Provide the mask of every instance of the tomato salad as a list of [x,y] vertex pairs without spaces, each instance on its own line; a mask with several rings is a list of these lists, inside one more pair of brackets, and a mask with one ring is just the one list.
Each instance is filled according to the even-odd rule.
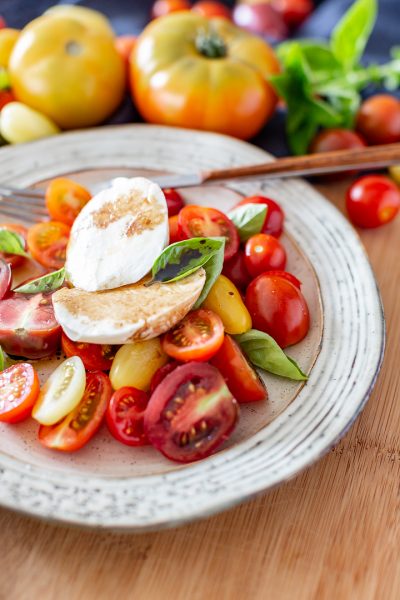
[[[213,207],[187,205],[177,190],[164,190],[165,219],[170,241],[156,260],[141,290],[149,297],[155,287],[187,285],[196,272],[202,285],[185,309],[170,309],[169,321],[152,332],[125,343],[94,343],[77,334],[69,336],[55,310],[57,294],[75,291],[64,265],[76,224],[91,204],[91,194],[82,186],[64,177],[49,183],[45,197],[50,220],[36,224],[28,230],[18,224],[0,224],[0,421],[11,424],[33,417],[39,424],[38,439],[48,449],[69,452],[78,450],[89,442],[104,422],[117,442],[130,446],[151,445],[169,459],[183,463],[199,460],[211,454],[230,436],[238,421],[241,403],[268,401],[268,392],[256,369],[261,369],[302,382],[307,378],[296,363],[286,355],[283,349],[299,342],[307,335],[310,325],[310,314],[297,276],[286,271],[286,251],[280,238],[284,224],[284,212],[273,199],[261,196],[246,197],[227,215]],[[52,357],[61,348],[65,357],[41,387],[34,360]],[[12,285],[22,264],[36,260],[45,270],[45,275],[18,286]],[[99,304],[108,292],[83,292]]]

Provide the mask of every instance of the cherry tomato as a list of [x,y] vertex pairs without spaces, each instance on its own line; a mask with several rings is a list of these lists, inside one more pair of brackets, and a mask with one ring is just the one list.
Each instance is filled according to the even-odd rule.
[[0,373],[0,421],[10,423],[17,423],[29,417],[38,396],[40,387],[38,376],[34,368],[28,363],[20,363],[11,366]]
[[28,248],[34,259],[46,268],[53,269],[58,269],[64,266],[66,255],[66,249],[68,242],[70,229],[65,223],[54,221],[37,223],[29,229],[27,239]]
[[175,216],[169,217],[169,243],[171,244],[175,243],[184,239],[183,233],[182,232],[179,226],[179,216],[177,215],[173,215]]
[[123,387],[116,391],[112,396],[106,412],[106,420],[110,433],[119,441],[130,446],[140,446],[148,444],[147,436],[144,432],[144,412],[148,403],[148,395],[143,391],[133,387]]
[[79,403],[62,421],[51,426],[41,426],[39,430],[39,439],[42,445],[48,448],[66,452],[71,452],[76,451],[83,447],[95,434],[101,425],[112,395],[112,390],[110,381],[107,375],[99,371],[100,372],[92,372],[87,375],[86,385],[82,398]]
[[267,234],[261,233],[251,237],[246,243],[245,248],[245,255],[246,267],[251,276],[255,277],[268,270],[284,270],[286,263],[286,251],[280,242],[274,237]]
[[204,17],[209,18],[220,17],[225,18],[231,21],[231,10],[225,5],[220,2],[204,0],[200,0],[193,5],[192,10],[197,13]]
[[225,251],[225,259],[230,259],[238,250],[240,241],[238,233],[234,224],[226,215],[217,209],[191,205],[187,205],[179,212],[179,226],[185,238],[202,237],[213,237],[220,236],[226,238]]
[[137,41],[137,37],[133,35],[120,35],[115,40],[115,46],[118,52],[123,60],[125,64],[127,79],[129,78],[129,70],[130,57],[135,46]]
[[122,387],[134,387],[145,391],[149,390],[152,378],[156,371],[162,366],[168,362],[168,356],[164,353],[159,337],[147,340],[143,340],[128,344],[124,344],[117,352],[110,373],[110,378],[114,389],[119,389]]
[[298,27],[302,24],[313,11],[314,5],[312,0],[272,0],[271,5],[282,17],[285,23],[290,29]]
[[0,258],[0,301],[7,295],[11,288],[12,277],[12,273],[10,265],[4,260]]
[[60,343],[61,329],[55,317],[52,301],[51,294],[40,293],[32,295],[12,293],[0,302],[0,344],[8,354],[34,359],[42,358],[54,355]]
[[237,288],[226,276],[220,275],[211,288],[202,306],[218,315],[222,321],[225,331],[231,334],[241,334],[251,329],[252,323],[250,315]]
[[239,206],[251,203],[260,204],[265,204],[267,207],[267,214],[263,225],[262,232],[279,238],[282,233],[284,222],[284,213],[280,206],[273,200],[267,197],[261,196],[251,196],[253,197],[248,197],[239,202],[237,206]]
[[396,142],[400,142],[400,101],[393,96],[386,94],[379,94],[371,97],[364,101],[361,106],[356,119],[356,128],[365,138],[369,144],[383,144]]
[[157,0],[154,4],[152,8],[152,18],[156,18],[164,16],[173,12],[188,10],[191,8],[189,0]]
[[166,199],[168,211],[168,216],[171,217],[177,215],[184,206],[184,201],[181,195],[174,189],[164,189],[163,191]]
[[5,19],[1,16],[0,17],[0,29],[2,29],[6,27],[7,26],[6,23]]
[[253,327],[272,336],[282,348],[295,344],[303,339],[309,330],[310,318],[307,304],[300,290],[290,282],[280,277],[272,276],[268,273],[264,273],[253,280],[247,288],[246,299],[246,304],[252,317]]
[[86,188],[75,182],[69,179],[60,177],[52,180],[47,187],[45,197],[47,209],[52,220],[64,223],[70,227],[81,210],[91,198],[91,194]]
[[162,341],[162,346],[165,353],[176,360],[184,362],[193,361],[207,361],[216,353],[223,343],[224,335],[224,327],[221,318],[216,314],[210,310],[204,309],[198,309],[187,314],[181,322],[165,334]]
[[267,390],[256,372],[246,359],[239,346],[230,335],[225,335],[224,342],[217,354],[211,360],[211,364],[217,368],[223,376],[229,389],[238,402],[252,402],[267,399],[268,395]]
[[151,381],[150,386],[150,394],[152,394],[158,385],[163,381],[165,377],[178,367],[182,363],[175,361],[171,361],[159,368],[154,374]]
[[85,343],[71,341],[63,331],[61,339],[62,350],[67,357],[76,356],[80,357],[85,367],[89,371],[106,371],[110,370],[117,350],[117,346]]
[[[25,251],[27,250],[27,238],[28,230],[23,226],[19,224],[11,223],[0,223],[0,229],[3,229],[17,233],[20,237],[24,247]],[[18,255],[14,255],[0,252],[0,258],[4,259],[13,269],[19,266],[25,261],[24,257]]]
[[199,460],[208,456],[229,437],[235,426],[239,415],[239,405],[229,390],[218,370],[209,364],[191,362],[177,368],[164,379],[162,386],[158,386],[151,397],[144,416],[144,429],[151,444],[170,459],[183,463]]
[[15,101],[15,97],[12,91],[10,90],[0,90],[0,110],[7,104]]
[[361,178],[351,185],[347,192],[346,199],[346,205],[349,216],[352,222],[359,227],[368,228],[374,228],[389,222],[394,219],[398,212],[400,207],[400,191],[393,181],[387,177],[380,175],[369,175]]
[[357,133],[347,129],[333,128],[331,129],[324,129],[317,134],[311,144],[310,149],[310,153],[315,153],[328,152],[356,148],[365,147],[367,142]]
[[223,273],[226,277],[232,281],[235,286],[241,290],[245,289],[250,282],[251,281],[251,277],[247,270],[246,265],[245,256],[243,251],[239,250],[232,258],[224,262],[223,269]]
[[280,41],[288,37],[288,29],[282,17],[268,2],[253,4],[237,4],[233,11],[233,19],[236,25],[254,33],[264,36],[272,42]]
[[296,277],[292,274],[286,271],[280,270],[272,270],[268,271],[268,276],[274,276],[279,277],[285,279],[290,282],[294,285],[300,290],[301,288],[301,281]]

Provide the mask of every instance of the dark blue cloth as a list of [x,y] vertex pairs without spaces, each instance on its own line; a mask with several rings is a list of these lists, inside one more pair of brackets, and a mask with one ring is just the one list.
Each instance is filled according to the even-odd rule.
[[[67,3],[87,6],[101,11],[111,19],[115,30],[119,34],[138,34],[149,20],[150,11],[154,0],[65,0],[58,3],[63,4]],[[368,45],[365,57],[366,62],[387,62],[390,48],[400,44],[400,0],[380,0],[378,20]],[[295,37],[314,37],[319,38],[328,37],[332,28],[351,4],[353,0],[316,0],[317,8],[308,20],[297,33]],[[9,26],[19,28],[23,27],[27,22],[40,15],[47,8],[57,3],[57,0],[0,0],[0,12],[5,18]],[[284,116],[283,112],[278,112],[253,141],[258,145],[278,155],[288,154],[284,133]],[[113,117],[110,122],[119,123],[138,121],[139,117],[128,97],[123,105]],[[232,6],[234,0],[225,0],[226,4]]]

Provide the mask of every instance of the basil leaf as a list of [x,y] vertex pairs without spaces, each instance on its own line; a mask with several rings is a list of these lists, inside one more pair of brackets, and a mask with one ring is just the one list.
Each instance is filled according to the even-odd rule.
[[41,292],[45,293],[57,290],[62,286],[65,280],[65,268],[63,267],[56,271],[38,278],[27,283],[13,290],[15,292],[26,294],[33,294]]
[[365,49],[369,37],[375,23],[377,11],[377,0],[357,0],[349,9],[337,25],[333,31],[331,39],[331,47],[334,54],[339,61],[347,68],[357,65]]
[[224,260],[225,238],[222,238],[223,244],[219,249],[206,263],[203,267],[206,273],[206,280],[201,293],[198,299],[193,308],[198,308],[204,301],[208,295],[211,288],[221,273],[222,271]]
[[8,254],[12,254],[26,257],[29,255],[25,252],[24,245],[22,239],[20,235],[14,232],[10,231],[6,229],[0,229],[0,251]]
[[237,207],[227,214],[237,228],[241,242],[244,242],[254,235],[261,232],[267,213],[267,206],[262,204],[254,204],[251,203]]
[[219,238],[193,238],[172,244],[163,250],[163,251],[153,264],[152,271],[153,281],[157,281],[165,283],[179,280],[189,275],[205,265],[209,259],[222,248],[223,250],[225,243],[225,238]]
[[293,359],[287,356],[272,337],[267,334],[253,329],[243,334],[234,336],[236,340],[251,363],[260,368],[271,373],[294,380],[301,381],[309,379],[301,370]]

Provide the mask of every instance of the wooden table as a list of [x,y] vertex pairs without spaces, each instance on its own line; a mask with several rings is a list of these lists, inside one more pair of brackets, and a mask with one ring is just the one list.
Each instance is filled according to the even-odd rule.
[[[388,334],[385,362],[376,387],[364,412],[341,443],[322,460],[286,485],[255,500],[213,518],[174,530],[136,536],[92,533],[51,526],[0,509],[0,600],[84,600],[121,599],[150,600],[242,600],[386,600],[400,598],[400,569],[399,565],[400,535],[399,502],[400,454],[400,216],[397,221],[380,229],[360,232],[378,278],[386,313]],[[319,186],[342,210],[344,185]]]

